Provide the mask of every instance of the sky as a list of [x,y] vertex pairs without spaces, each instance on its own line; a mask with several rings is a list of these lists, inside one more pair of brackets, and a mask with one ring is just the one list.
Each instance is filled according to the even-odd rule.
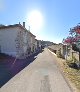
[[[80,0],[0,0],[0,24],[8,25],[20,23],[19,22],[22,24],[24,22],[26,22],[26,28],[29,29],[28,18],[30,16],[29,14],[34,11],[38,11],[41,14],[42,18],[42,24],[41,28],[36,30],[36,29],[34,30],[30,29],[31,32],[35,35],[36,35],[36,38],[40,40],[40,39],[42,40],[51,41],[55,43],[61,43],[64,37],[65,39],[69,34],[70,27],[71,28],[75,26],[79,23],[80,23]],[[35,20],[36,24],[36,28],[40,21],[40,18],[37,18],[36,16]],[[33,17],[34,19],[34,16]]]

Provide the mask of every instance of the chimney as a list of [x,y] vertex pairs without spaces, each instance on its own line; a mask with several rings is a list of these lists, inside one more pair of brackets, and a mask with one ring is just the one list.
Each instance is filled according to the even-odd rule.
[[25,22],[23,22],[23,26],[25,29]]
[[19,24],[20,26],[20,21]]

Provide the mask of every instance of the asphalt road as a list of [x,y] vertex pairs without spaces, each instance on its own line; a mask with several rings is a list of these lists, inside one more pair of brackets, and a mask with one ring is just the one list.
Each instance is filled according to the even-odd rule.
[[39,55],[35,57],[36,59],[28,66],[15,76],[0,89],[0,92],[72,92],[69,86],[65,80],[63,76],[59,70],[59,68],[57,66],[56,61],[54,57],[49,51],[46,47],[43,52],[39,54],[37,54]]

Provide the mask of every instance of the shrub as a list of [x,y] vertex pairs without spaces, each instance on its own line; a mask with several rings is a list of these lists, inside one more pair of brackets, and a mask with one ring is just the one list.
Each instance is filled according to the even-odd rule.
[[62,50],[58,50],[57,52],[57,56],[58,58],[62,58],[61,51]]
[[77,62],[78,61],[74,56],[73,59],[68,60],[67,63],[69,67],[73,68],[78,69]]

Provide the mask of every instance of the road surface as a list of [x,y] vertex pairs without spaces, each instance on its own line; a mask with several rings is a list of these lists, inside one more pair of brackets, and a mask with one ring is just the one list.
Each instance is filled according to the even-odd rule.
[[39,54],[37,54],[39,55],[34,58],[36,58],[33,63],[32,63],[24,69],[8,82],[0,89],[0,92],[72,92],[71,89],[65,80],[62,74],[57,66],[56,61],[54,57],[51,53],[46,47],[43,52]]

